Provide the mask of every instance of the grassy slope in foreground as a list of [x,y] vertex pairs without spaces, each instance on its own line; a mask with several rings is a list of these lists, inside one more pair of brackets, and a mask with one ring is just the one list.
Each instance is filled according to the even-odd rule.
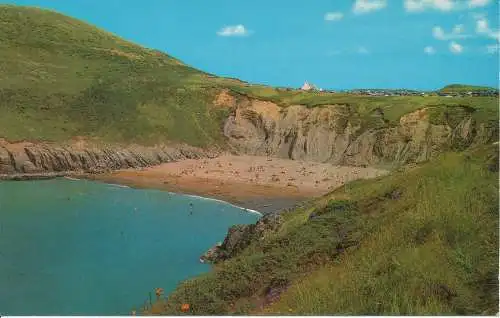
[[66,141],[75,136],[82,136],[115,143],[140,143],[145,145],[170,141],[186,142],[192,145],[203,146],[211,144],[224,144],[221,127],[230,110],[213,107],[213,100],[220,90],[229,89],[235,94],[243,94],[259,99],[273,101],[284,107],[294,104],[302,104],[312,108],[327,104],[344,104],[350,105],[354,116],[365,118],[368,123],[374,109],[382,109],[388,125],[397,123],[402,115],[427,106],[436,106],[441,113],[452,106],[466,106],[474,110],[474,118],[480,121],[491,121],[495,126],[498,115],[497,99],[493,98],[389,97],[370,97],[314,92],[286,91],[259,85],[249,85],[236,80],[215,77],[194,69],[163,53],[141,47],[78,20],[50,11],[26,7],[0,5],[0,136],[12,140],[33,140]]
[[[446,153],[434,161],[380,178],[349,183],[317,202],[314,208],[300,209],[283,215],[285,220],[277,233],[270,233],[262,240],[254,242],[238,256],[216,266],[211,273],[185,282],[170,295],[167,303],[157,303],[153,308],[153,313],[178,314],[181,303],[190,303],[193,314],[262,313],[259,305],[268,288],[280,289],[290,284],[290,288],[282,294],[281,300],[266,308],[265,313],[308,314],[400,314],[496,314],[498,307],[498,145],[491,145],[462,153]],[[316,218],[308,219],[312,211],[318,214]]]

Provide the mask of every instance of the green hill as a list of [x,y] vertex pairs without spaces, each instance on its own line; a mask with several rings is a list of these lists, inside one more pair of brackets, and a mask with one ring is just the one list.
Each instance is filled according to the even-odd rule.
[[448,93],[476,92],[487,91],[493,91],[497,90],[496,88],[481,86],[468,85],[456,84],[452,84],[444,87],[439,92]]
[[104,31],[72,18],[50,11],[35,8],[0,5],[0,118],[0,136],[15,140],[20,139],[61,141],[73,136],[87,136],[115,142],[138,142],[147,144],[166,140],[183,141],[196,145],[203,145],[219,142],[221,138],[219,117],[224,114],[216,110],[208,112],[214,93],[212,89],[219,79],[185,65],[164,53],[140,47]]

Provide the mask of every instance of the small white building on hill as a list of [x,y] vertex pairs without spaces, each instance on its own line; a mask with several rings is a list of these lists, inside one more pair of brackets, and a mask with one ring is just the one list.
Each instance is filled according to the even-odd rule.
[[301,88],[301,90],[309,91],[310,90],[317,90],[317,89],[314,85],[309,83],[310,82],[305,81],[305,82]]

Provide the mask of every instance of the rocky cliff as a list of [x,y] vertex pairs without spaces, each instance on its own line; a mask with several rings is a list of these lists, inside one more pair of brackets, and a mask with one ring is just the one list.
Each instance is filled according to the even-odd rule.
[[13,176],[26,175],[34,176],[66,172],[98,173],[115,169],[136,168],[145,167],[182,159],[190,159],[216,156],[215,152],[207,151],[187,146],[162,146],[152,147],[130,146],[123,147],[113,146],[101,146],[78,143],[63,145],[57,145],[45,143],[31,143],[27,142],[17,143],[9,143],[0,139],[0,177],[9,178]]
[[200,257],[200,261],[208,263],[217,263],[233,257],[235,256],[247,247],[253,241],[263,239],[266,234],[277,230],[282,223],[282,219],[279,213],[275,211],[275,213],[266,214],[254,224],[239,225],[235,225],[229,228],[228,232],[225,239],[221,244],[217,244]]
[[[280,106],[272,102],[255,99],[242,95],[235,96],[224,90],[214,101],[214,106],[229,108],[230,112],[223,129],[229,146],[238,152],[253,155],[264,155],[290,159],[331,163],[338,165],[351,165],[360,166],[395,163],[402,164],[425,161],[443,151],[453,149],[464,149],[474,144],[485,144],[498,140],[498,126],[496,122],[476,120],[473,108],[466,106],[428,106],[401,116],[396,123],[385,118],[382,108],[375,108],[367,113],[359,113],[359,109],[348,104],[324,105],[309,108],[303,105]],[[13,175],[41,175],[49,173],[75,172],[94,173],[117,169],[146,167],[175,160],[216,156],[218,152],[205,150],[184,145],[147,147],[130,145],[126,146],[93,145],[83,141],[71,142],[64,145],[48,143],[10,143],[0,138],[0,175],[3,179]]]
[[[230,144],[243,153],[254,155],[266,155],[292,159],[325,162],[341,165],[371,165],[397,162],[402,164],[427,160],[438,153],[448,149],[459,148],[463,149],[475,143],[482,144],[498,140],[498,126],[476,121],[473,116],[474,110],[467,106],[449,108],[436,106],[423,108],[402,116],[398,123],[391,123],[385,117],[381,108],[377,108],[367,114],[359,114],[355,108],[348,105],[325,105],[311,108],[301,105],[293,105],[286,107],[281,107],[274,103],[262,101],[243,96],[226,103],[233,110],[224,127],[224,133]],[[446,111],[461,114],[460,120],[449,120]],[[435,115],[437,110],[442,116],[437,119]]]

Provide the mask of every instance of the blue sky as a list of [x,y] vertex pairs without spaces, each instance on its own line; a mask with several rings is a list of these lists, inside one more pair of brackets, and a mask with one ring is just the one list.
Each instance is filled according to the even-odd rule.
[[498,60],[498,14],[499,0],[254,0],[38,0],[22,0],[4,1],[0,2],[49,8],[91,23],[139,44],[164,51],[195,67],[214,74],[239,78],[246,81],[277,86],[298,87],[306,80],[326,89],[371,88],[398,88],[433,89],[452,83],[498,86],[499,67]]

